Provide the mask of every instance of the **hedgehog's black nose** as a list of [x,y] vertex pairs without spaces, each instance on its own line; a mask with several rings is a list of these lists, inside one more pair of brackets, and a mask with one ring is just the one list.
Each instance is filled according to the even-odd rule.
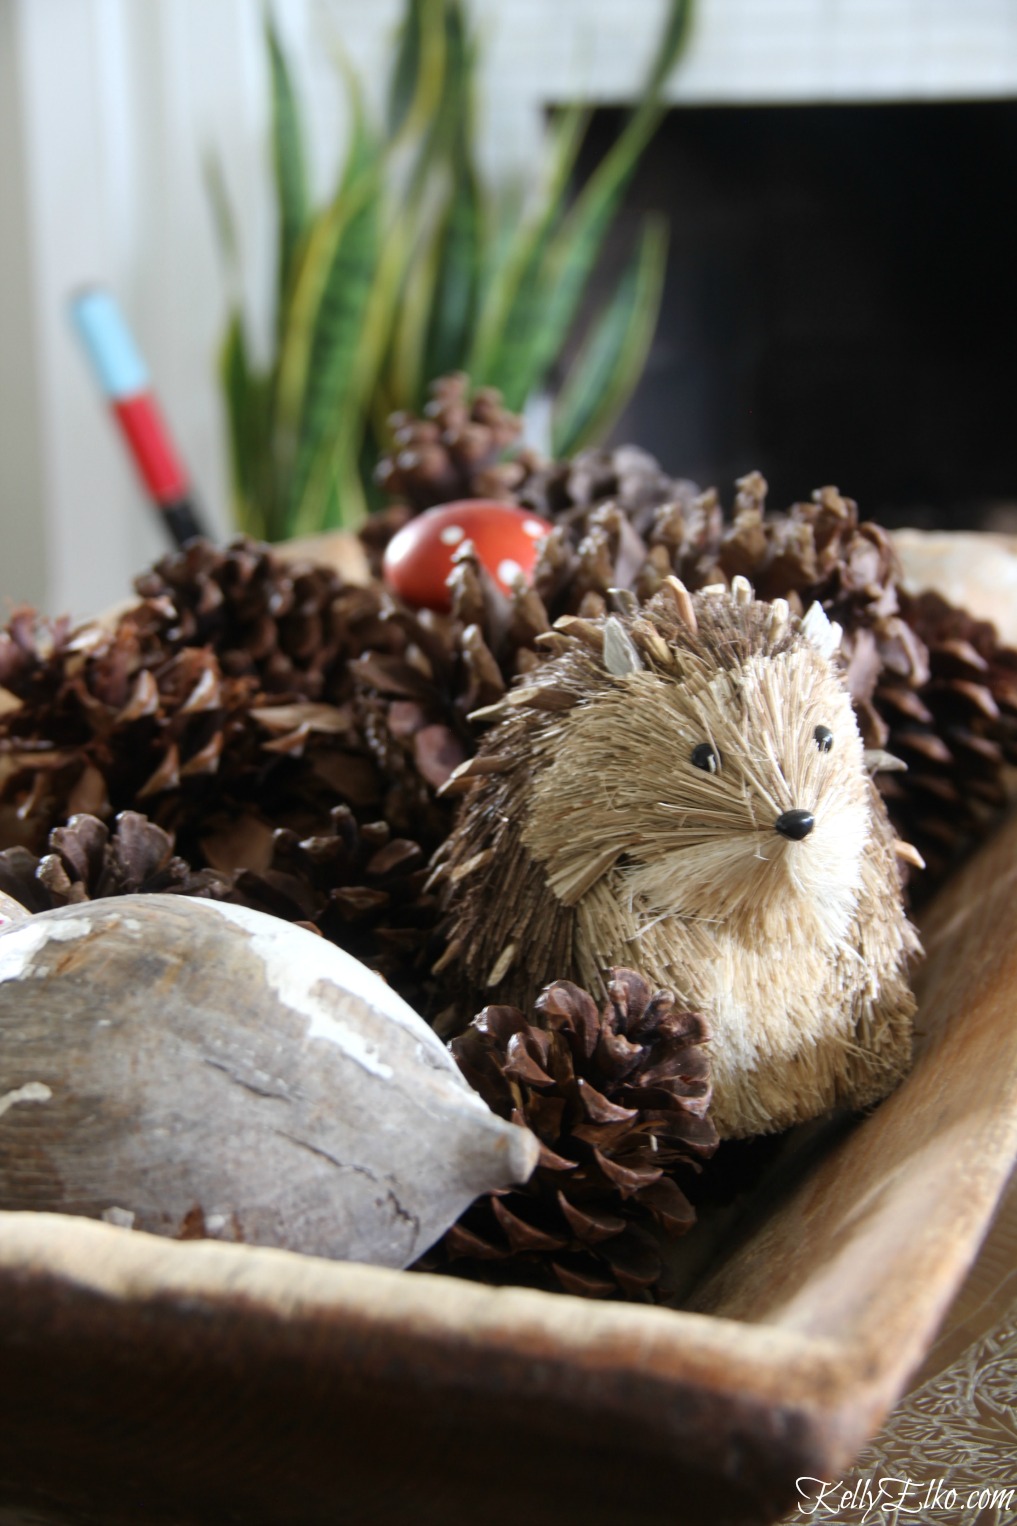
[[776,820],[775,825],[776,830],[787,838],[796,841],[803,840],[812,830],[815,824],[815,819],[812,813],[803,809],[792,809],[782,813]]

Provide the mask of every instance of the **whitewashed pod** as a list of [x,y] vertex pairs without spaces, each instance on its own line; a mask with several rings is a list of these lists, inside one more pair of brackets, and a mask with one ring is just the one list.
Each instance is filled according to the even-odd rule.
[[12,923],[27,919],[30,914],[22,905],[4,893],[0,891],[0,929]]
[[497,1118],[465,1082],[443,1044],[405,1002],[362,964],[312,933],[253,910],[198,899],[155,895],[124,897],[62,908],[0,927],[0,1209],[64,1211],[176,1237],[210,1236],[395,1267],[410,1265],[480,1193],[526,1180],[535,1164],[539,1145],[528,1131]]

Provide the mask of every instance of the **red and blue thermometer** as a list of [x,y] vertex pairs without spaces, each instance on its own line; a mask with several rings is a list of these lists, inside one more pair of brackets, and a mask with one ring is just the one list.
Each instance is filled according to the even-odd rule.
[[70,303],[73,322],[92,364],[93,372],[117,420],[141,479],[174,542],[179,546],[205,533],[195,512],[188,479],[152,390],[147,367],[114,297],[104,288],[90,288],[76,295]]

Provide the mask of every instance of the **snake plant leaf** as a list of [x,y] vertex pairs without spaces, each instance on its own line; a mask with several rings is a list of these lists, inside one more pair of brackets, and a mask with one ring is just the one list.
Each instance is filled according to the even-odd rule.
[[[429,117],[420,121],[416,152],[405,195],[408,204],[425,209],[436,178],[443,181],[455,159],[462,136],[473,133],[473,105],[477,52],[476,42],[468,27],[461,0],[446,0],[440,17],[441,35],[441,68],[440,87],[432,102],[433,108]],[[431,51],[437,56],[437,44]]]
[[449,0],[444,12],[444,45],[445,65],[439,104],[431,120],[431,153],[436,160],[448,160],[462,153],[464,143],[472,138],[474,131],[474,101],[477,54],[476,41],[468,26],[462,0]]
[[425,369],[425,355],[438,276],[438,264],[442,251],[442,229],[440,222],[435,226],[421,226],[412,259],[409,263],[393,322],[393,333],[383,379],[383,397],[372,408],[373,427],[379,439],[387,443],[389,434],[387,423],[388,415],[400,408],[415,408],[421,406],[425,385],[433,374]]
[[[372,418],[366,421],[361,437],[357,467],[357,488],[361,506],[360,511],[365,518],[383,509],[388,501],[387,497],[377,480],[377,470],[378,462],[388,445],[390,431],[376,429]],[[375,401],[372,397],[371,403],[373,408]]]
[[203,158],[203,176],[212,216],[216,239],[235,301],[240,287],[240,270],[239,247],[232,204],[227,188],[221,161],[214,152],[208,151]]
[[473,90],[474,58],[471,41],[461,27],[451,29],[449,58],[458,65],[456,90],[449,92],[450,103],[447,130],[449,138],[449,194],[437,235],[437,270],[425,356],[425,377],[433,378],[459,368],[469,348],[474,322],[479,285],[482,239],[482,210],[478,175],[472,147],[475,140]]
[[644,98],[655,101],[676,64],[686,51],[690,37],[694,7],[693,0],[674,0],[669,8],[650,72],[644,86]]
[[337,190],[328,208],[314,219],[300,254],[282,325],[273,426],[273,449],[279,484],[278,492],[289,522],[297,515],[299,502],[323,437],[333,431],[347,376],[353,363],[374,272],[380,236],[380,203],[383,177],[382,148],[369,125],[360,95],[355,95],[351,142]]
[[[519,230],[524,222],[527,203],[527,187],[518,179],[509,179],[495,189],[481,185],[482,235],[479,256],[478,279],[478,315],[488,312],[492,302],[492,294],[504,279],[504,273],[513,253]],[[472,361],[475,353],[472,345],[465,357]]]
[[650,71],[639,92],[639,104],[629,117],[624,129],[578,198],[572,216],[577,221],[583,221],[581,213],[586,202],[585,217],[592,222],[597,219],[599,209],[606,204],[610,216],[629,182],[641,155],[656,131],[667,109],[663,94],[669,76],[688,46],[692,30],[693,0],[670,0],[660,38],[653,55]]
[[328,446],[323,457],[324,474],[320,479],[316,476],[314,480],[325,485],[320,499],[310,490],[301,508],[305,520],[298,520],[297,534],[306,533],[305,525],[309,523],[327,530],[344,527],[352,527],[362,522],[368,513],[360,474],[356,437],[353,431],[345,428]]
[[242,316],[238,308],[231,314],[220,350],[219,361],[220,380],[226,404],[229,450],[234,499],[234,511],[240,526],[247,532],[257,514],[252,497],[252,462],[250,452],[250,413],[251,375]]
[[299,506],[315,460],[335,432],[352,391],[381,244],[381,214],[378,179],[372,174],[364,185],[351,188],[360,203],[338,232],[331,254],[310,340],[304,395],[290,497],[291,513],[304,515]]
[[235,307],[230,317],[219,354],[220,382],[226,406],[234,511],[239,529],[257,538],[272,538],[279,528],[275,513],[270,445],[271,376],[255,369],[250,360],[243,317],[239,307]]
[[271,497],[264,476],[267,464],[269,424],[267,413],[268,378],[255,372],[251,366],[242,309],[239,259],[234,217],[218,157],[208,154],[204,163],[205,181],[231,293],[229,316],[218,354],[218,374],[225,412],[233,515],[240,530],[257,537],[269,534],[272,509]]
[[390,144],[419,137],[438,109],[446,74],[445,49],[445,0],[407,0],[405,12],[397,33],[396,53],[389,81],[386,115],[387,134]]
[[358,470],[363,431],[370,419],[371,402],[387,351],[396,300],[403,283],[412,245],[407,235],[405,212],[389,226],[383,226],[381,200],[378,194],[351,223],[338,252],[341,259],[340,281],[329,299],[334,301],[327,330],[329,348],[324,352],[322,376],[327,387],[318,400],[320,417],[314,428],[305,431],[295,480],[291,511],[292,534],[311,534],[313,528],[355,527],[367,512],[367,501]]
[[574,105],[560,112],[554,122],[542,181],[535,202],[508,241],[486,287],[466,368],[477,381],[504,390],[509,407],[521,407],[526,395],[510,402],[513,375],[518,372],[529,348],[534,327],[539,325],[539,312],[534,303],[549,248],[561,220],[564,199],[588,119],[588,112]]
[[287,535],[299,537],[335,528],[355,529],[367,515],[368,506],[360,471],[359,448],[363,435],[363,408],[351,406],[327,438],[323,439],[300,498],[295,503],[289,518]]
[[428,33],[440,31],[440,49],[435,38],[430,45],[433,72],[440,75],[440,88],[429,119],[420,114],[416,153],[403,198],[416,218],[413,259],[409,260],[394,312],[394,329],[379,384],[382,396],[371,403],[371,428],[377,440],[389,443],[385,409],[422,406],[425,382],[442,370],[461,367],[469,342],[476,302],[482,235],[479,175],[474,164],[476,45],[459,0],[442,0],[441,6],[421,11],[422,54],[427,51]]
[[303,135],[293,81],[271,15],[267,13],[265,25],[271,76],[271,131],[274,180],[279,222],[278,289],[278,310],[281,315],[292,277],[296,251],[304,234],[309,214],[309,199]]
[[659,91],[689,34],[688,16],[691,0],[672,0],[664,30],[668,54],[656,54],[650,78],[657,88],[645,94],[623,130],[579,194],[550,244],[539,277],[521,293],[518,333],[530,336],[527,346],[515,345],[511,369],[506,368],[502,384],[507,405],[518,408],[538,388],[566,342],[607,232],[645,146],[656,130],[665,109]]
[[582,344],[556,400],[552,417],[552,449],[555,456],[567,456],[606,434],[627,401],[641,376],[654,334],[666,270],[667,226],[663,218],[650,218],[646,224],[638,247],[626,268],[611,299]]
[[439,232],[436,265],[436,274],[425,353],[424,376],[431,379],[459,369],[470,342],[478,288],[480,229],[480,204],[476,176],[466,165],[456,177],[445,217]]
[[408,0],[403,19],[398,29],[396,49],[389,85],[386,116],[389,139],[397,138],[412,116],[421,83],[422,14],[434,0]]
[[349,225],[362,209],[370,188],[360,176],[352,183],[344,180],[344,188],[325,211],[315,219],[300,258],[291,295],[280,330],[280,349],[276,364],[272,429],[272,450],[280,499],[288,503],[293,495],[293,479],[302,444],[302,428],[310,394],[321,388],[321,377],[311,375],[311,358],[316,349],[317,325],[327,283],[338,262],[343,238]]

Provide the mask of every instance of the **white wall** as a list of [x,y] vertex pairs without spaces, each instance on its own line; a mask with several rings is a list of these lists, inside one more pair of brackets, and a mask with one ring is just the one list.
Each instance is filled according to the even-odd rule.
[[29,204],[21,86],[17,67],[15,21],[13,7],[0,3],[0,600],[6,591],[26,601],[39,602],[46,587],[46,534],[40,518],[46,496],[42,479],[42,451],[37,429],[39,387],[31,310],[33,282],[27,233]]
[[[267,97],[258,0],[0,0],[0,606],[18,598],[81,615],[122,597],[132,575],[164,546],[66,325],[66,295],[85,281],[108,281],[118,294],[151,365],[163,404],[216,532],[227,531],[227,490],[214,364],[226,296],[202,179],[202,154],[213,145],[222,158],[240,218],[248,308],[264,333],[274,240],[267,189]],[[672,92],[676,101],[811,101],[1017,95],[1017,3],[996,0],[700,0],[694,44]],[[485,40],[484,157],[492,174],[528,174],[538,152],[543,105],[577,94],[608,103],[628,99],[651,51],[665,0],[473,0]],[[318,191],[327,187],[341,147],[343,111],[331,56],[337,38],[377,93],[401,0],[277,0],[275,10],[309,106]]]

